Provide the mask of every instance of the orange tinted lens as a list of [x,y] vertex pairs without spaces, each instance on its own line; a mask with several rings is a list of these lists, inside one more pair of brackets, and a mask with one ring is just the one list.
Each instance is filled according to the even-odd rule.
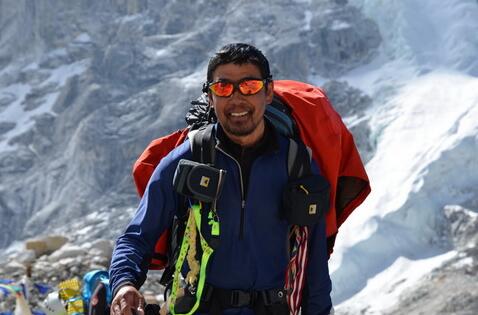
[[257,93],[261,90],[265,83],[261,80],[245,80],[239,84],[239,88],[242,94],[247,95],[252,95]]
[[211,85],[210,88],[213,93],[218,96],[228,96],[232,94],[234,88],[232,83],[224,82],[218,82]]

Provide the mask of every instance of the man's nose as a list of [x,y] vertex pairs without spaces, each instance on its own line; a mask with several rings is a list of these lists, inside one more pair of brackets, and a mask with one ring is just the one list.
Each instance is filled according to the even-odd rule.
[[230,94],[230,98],[238,98],[236,97],[242,98],[244,97],[243,93],[242,95],[238,87],[234,87],[234,89],[231,95]]

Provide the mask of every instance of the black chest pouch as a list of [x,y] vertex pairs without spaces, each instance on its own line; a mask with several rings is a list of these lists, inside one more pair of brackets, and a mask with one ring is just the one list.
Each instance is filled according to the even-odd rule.
[[226,172],[227,171],[215,168],[209,165],[192,161],[191,160],[181,159],[178,164],[173,180],[174,189],[179,193],[185,196],[190,197],[203,202],[212,202],[218,199],[225,177]]
[[330,204],[330,199],[329,195],[330,191],[330,186],[326,178],[320,175],[306,175],[305,177],[290,180],[285,187],[283,194],[283,200],[282,217],[288,221],[290,225],[311,226],[319,222],[322,216],[328,211]]

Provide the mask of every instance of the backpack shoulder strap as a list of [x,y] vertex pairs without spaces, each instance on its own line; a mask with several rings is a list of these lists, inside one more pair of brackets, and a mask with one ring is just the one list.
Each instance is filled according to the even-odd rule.
[[311,168],[311,164],[312,156],[310,148],[306,147],[301,141],[297,141],[289,137],[288,164],[288,174],[290,179],[297,179],[301,177],[312,173]]
[[192,156],[194,161],[207,164],[213,165],[215,161],[215,147],[216,143],[214,133],[214,127],[213,123],[201,128],[196,131],[191,132],[189,137],[191,145]]
[[[288,295],[287,300],[291,314],[297,314],[299,308],[296,297],[302,297],[304,286],[304,271],[307,265],[307,258],[309,255],[306,250],[309,245],[309,228],[306,226],[302,227],[293,224],[290,228],[290,238],[287,238],[287,246],[290,257],[290,261],[287,270],[286,287],[299,294]],[[302,141],[289,138],[288,169],[289,180],[296,180],[304,176],[312,174],[311,168],[312,152]],[[291,277],[293,269],[299,270],[296,275]]]
[[274,95],[272,102],[266,106],[266,110],[265,115],[272,123],[279,132],[285,136],[291,138],[298,138],[298,129],[295,121],[292,116],[292,111],[290,107],[281,100],[278,96]]

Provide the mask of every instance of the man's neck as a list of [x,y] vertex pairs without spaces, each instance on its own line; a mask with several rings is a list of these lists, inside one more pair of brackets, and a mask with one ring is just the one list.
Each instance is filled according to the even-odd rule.
[[262,138],[264,134],[265,128],[265,124],[264,119],[263,119],[256,129],[250,134],[245,136],[239,136],[233,135],[228,132],[223,128],[223,130],[226,135],[230,140],[244,148],[251,147],[258,143]]

